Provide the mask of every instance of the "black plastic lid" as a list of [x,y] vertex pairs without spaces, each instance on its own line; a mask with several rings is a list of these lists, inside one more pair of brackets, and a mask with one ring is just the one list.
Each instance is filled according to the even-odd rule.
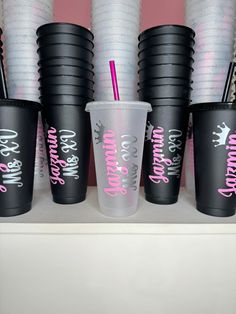
[[206,103],[202,103],[194,104],[189,106],[189,110],[192,112],[199,111],[216,110],[236,110],[236,101],[235,103],[229,102],[221,103],[223,102],[210,102]]
[[3,106],[9,106],[24,107],[35,110],[40,111],[42,109],[42,105],[40,103],[32,101],[20,99],[0,99],[0,107]]
[[155,35],[164,34],[174,33],[175,34],[180,34],[194,38],[195,37],[195,33],[194,30],[186,26],[182,25],[159,25],[145,30],[139,35],[138,39],[141,40],[148,38],[151,36]]
[[92,40],[94,39],[94,36],[91,31],[84,27],[79,25],[70,23],[57,22],[55,23],[48,23],[41,26],[37,29],[37,32],[36,32],[39,37],[47,35],[51,33],[68,33],[81,35],[87,39]]

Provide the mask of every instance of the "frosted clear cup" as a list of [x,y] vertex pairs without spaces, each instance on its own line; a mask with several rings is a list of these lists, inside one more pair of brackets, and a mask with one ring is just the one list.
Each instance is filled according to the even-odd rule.
[[96,48],[95,51],[99,56],[98,58],[96,54],[95,53],[94,60],[98,60],[101,58],[105,59],[106,58],[111,58],[109,59],[115,58],[115,59],[117,63],[122,61],[123,60],[127,61],[128,59],[131,63],[134,58],[137,60],[138,59],[137,50],[137,45],[135,50],[134,48],[133,51],[116,50],[102,51],[96,51]]
[[[131,74],[127,72],[128,73],[118,73],[117,75],[118,81],[118,85],[120,81],[125,81],[129,80],[133,81],[138,79],[138,76],[134,74]],[[111,76],[109,72],[109,71],[105,73],[97,73],[96,71],[95,78],[96,82],[98,80],[105,81],[103,80],[107,81],[109,79],[109,75],[111,80]]]
[[39,94],[38,86],[33,87],[29,87],[22,85],[24,84],[20,85],[16,85],[14,84],[10,85],[9,83],[8,88],[12,89],[10,88],[15,88],[16,92],[16,93],[25,94],[34,94],[39,97],[40,93]]
[[127,1],[127,0],[103,0],[96,1],[98,0],[93,0],[92,3],[92,10],[96,10],[94,9],[105,6],[110,7],[110,5],[120,4],[121,5],[135,9],[138,7],[139,8],[141,8],[141,0],[131,0]]
[[[10,71],[12,73],[20,71],[25,72],[35,72],[33,71],[37,72],[39,68],[37,64],[36,62],[36,64],[32,64],[26,65],[27,64],[21,65],[21,63],[19,59],[18,62],[19,60],[19,65],[15,65],[14,68],[12,66],[9,70],[8,68],[8,72]],[[9,63],[8,64],[9,66]]]
[[220,61],[216,62],[218,61],[213,59],[205,60],[195,60],[194,64],[194,68],[195,68],[197,72],[198,68],[207,67],[211,67],[209,68],[213,67],[218,66],[218,68],[226,67],[227,68],[229,64],[230,60],[231,59],[227,60],[226,57],[224,61]]
[[[136,52],[137,54],[138,47],[132,44],[124,43],[126,44],[108,43],[96,43],[95,48],[94,46],[94,51],[99,52],[104,51],[102,52],[113,51],[121,54],[124,53],[126,51],[135,53]],[[96,53],[95,56],[96,58]]]
[[31,80],[35,80],[39,79],[39,74],[30,72],[29,73],[25,72],[17,72],[19,73],[15,72],[17,73],[7,73],[7,78],[11,80],[11,79],[14,80],[21,80],[25,81],[26,79],[26,81]]
[[53,5],[53,0],[44,0],[46,1],[40,0],[6,0],[8,1],[3,1],[3,8],[13,6],[21,6],[19,5],[26,6],[34,6],[39,8],[43,8],[45,7],[51,9],[52,9]]
[[[110,59],[115,58],[117,64],[121,64],[126,65],[126,64],[131,65],[135,64],[136,67],[137,65],[138,57],[137,55],[135,59],[133,53],[123,55],[119,54],[117,54],[110,52],[112,53],[100,53],[96,63],[98,64],[101,63],[101,64],[105,62],[107,63],[107,60],[112,60]],[[96,60],[96,57],[95,58]]]
[[38,189],[48,189],[50,188],[49,179],[48,168],[46,151],[43,126],[41,114],[39,114],[37,132],[36,150],[35,163],[35,169],[34,174],[35,172],[34,189],[40,190]]
[[108,28],[113,26],[116,25],[122,24],[123,27],[131,28],[134,31],[139,32],[140,25],[139,21],[135,21],[137,22],[127,19],[105,19],[105,17],[97,19],[93,19],[91,23],[92,27],[92,32],[95,27],[96,29],[96,25],[100,25],[98,26],[101,27]]
[[35,30],[36,33],[37,28],[44,24],[48,23],[48,20],[46,19],[42,19],[32,20],[34,19],[33,17],[31,22],[31,20],[29,20],[13,21],[6,24],[5,23],[4,29],[8,30],[13,29],[19,28],[17,29],[20,30],[22,28],[30,28]]
[[104,14],[107,16],[122,18],[121,17],[127,18],[126,17],[130,18],[139,19],[140,17],[140,13],[141,13],[138,7],[134,8],[136,9],[127,6],[121,5],[117,5],[113,4],[115,5],[111,5],[108,7],[100,7],[92,10],[92,18],[95,17],[97,17]]
[[196,87],[196,91],[198,91],[198,89],[206,89],[206,90],[214,88],[215,89],[220,89],[222,92],[222,90],[224,86],[224,82],[222,81],[201,81],[203,80],[196,81],[195,79],[194,84]]
[[230,52],[216,52],[218,51],[201,52],[199,51],[196,56],[195,54],[194,57],[195,62],[199,60],[216,60],[214,61],[219,62],[223,61],[224,62],[226,58],[229,59],[232,57],[232,53]]
[[107,16],[114,18],[126,18],[126,20],[129,15],[130,17],[130,18],[135,20],[140,18],[140,11],[136,9],[136,10],[133,9],[126,6],[113,5],[108,7],[107,6],[102,8],[92,10],[92,19],[97,17],[104,16],[104,15]]
[[138,43],[137,32],[135,32],[129,31],[124,29],[122,30],[111,31],[103,32],[99,32],[93,31],[95,42],[95,43],[99,41],[100,38],[104,43],[107,42],[115,41],[116,42],[125,42],[123,43],[129,42],[137,45]]
[[[9,45],[31,45],[35,44],[35,36],[29,36],[15,35],[13,38],[9,36],[6,41],[7,41],[8,46]],[[13,31],[12,33],[9,34],[12,35]]]
[[108,216],[117,217],[128,216],[134,214],[137,210],[142,159],[145,131],[147,112],[151,110],[151,104],[140,102],[110,101],[106,102],[96,102],[88,103],[86,107],[86,111],[90,112],[94,151],[98,191],[98,197],[100,209],[102,213]]
[[24,87],[22,86],[29,88],[29,87],[32,88],[39,88],[39,84],[38,80],[26,81],[18,81],[10,79],[8,79],[7,84],[8,82],[8,86],[15,86],[16,88],[19,87]]
[[192,104],[199,103],[199,101],[203,103],[204,101],[204,103],[207,102],[216,102],[221,101],[222,95],[222,94],[220,95],[210,95],[194,97],[194,99],[192,96]]
[[[137,89],[137,80],[129,81],[130,80],[123,81],[119,80],[119,90],[120,88],[125,89],[131,89],[133,90],[134,88]],[[112,85],[111,80],[100,80],[98,75],[98,80],[96,82],[96,87],[99,91],[99,88],[111,88],[112,90]]]
[[[113,93],[108,92],[106,93],[100,92],[102,93],[95,93],[95,99],[98,101],[111,101],[115,98],[114,97]],[[137,93],[131,92],[127,94],[123,93],[122,90],[118,93],[120,94],[120,98],[125,101],[138,101],[139,99],[139,97]]]
[[[124,73],[127,72],[131,74],[136,74],[137,72],[136,64],[134,62],[134,65],[124,65],[116,64],[117,76],[120,72]],[[99,60],[96,64],[96,62],[94,62],[95,70],[96,73],[107,73],[106,68],[107,64],[106,62],[98,64]],[[108,64],[109,66],[109,63]]]

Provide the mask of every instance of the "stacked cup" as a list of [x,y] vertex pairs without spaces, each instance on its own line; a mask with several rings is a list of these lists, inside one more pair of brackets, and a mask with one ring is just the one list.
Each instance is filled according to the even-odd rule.
[[[232,101],[234,101],[234,100],[236,96],[236,74],[235,72],[232,80],[231,93],[230,101],[231,100]],[[234,46],[234,51],[233,56],[234,54],[233,61],[234,62],[236,63],[236,29],[235,31]]]
[[49,23],[51,24],[46,24],[39,28],[37,32],[38,38],[37,42],[39,47],[38,52],[40,60],[39,65],[41,102],[45,105],[58,104],[70,104],[83,105],[87,102],[93,100],[93,78],[94,74],[92,61],[93,57],[93,34],[88,30],[81,26],[67,23]]
[[95,45],[95,56],[94,60],[95,70],[95,96],[96,100],[112,100],[114,99],[110,74],[109,63],[110,60],[115,60],[119,87],[120,98],[123,100],[137,100],[137,54],[138,36],[140,29],[140,16],[141,0],[132,0],[128,1],[122,0],[92,0],[92,30],[95,37],[94,41]]
[[[10,98],[29,100],[37,102],[39,99],[39,92],[37,56],[36,31],[39,26],[52,21],[53,19],[53,0],[3,0],[3,22],[5,41],[6,68],[7,72],[8,92]],[[48,176],[46,158],[46,154],[41,115],[39,115],[37,134],[36,156],[35,163],[35,188],[43,188],[48,180]]]
[[232,58],[234,33],[235,29],[236,3],[234,0],[217,0],[213,3],[209,0],[204,1],[190,0],[186,0],[186,24],[191,27],[196,31],[195,62],[195,68],[196,70],[193,75],[193,89],[192,98],[194,103],[217,101],[221,100],[229,64]]
[[94,74],[92,61],[93,57],[93,34],[87,29],[78,25],[66,23],[51,23],[42,26],[37,30],[38,40],[38,44],[40,84],[41,101],[44,106],[43,115],[45,126],[45,131],[51,187],[54,202],[64,204],[68,204],[80,202],[84,200],[86,195],[88,174],[90,141],[90,127],[89,114],[85,112],[85,107],[86,103],[93,100],[93,87],[94,83],[93,78]]
[[191,83],[191,76],[193,71],[192,64],[193,66],[194,42],[194,33],[192,29],[178,25],[163,25],[143,31],[139,37],[139,77],[139,93],[140,99],[151,102],[153,106],[165,104],[170,105],[188,105],[190,101]]
[[53,17],[53,0],[42,0],[38,1],[34,0],[3,0],[4,27],[7,73],[9,97],[13,98],[26,99],[34,101],[38,101],[39,95],[37,55],[36,32],[37,28],[41,25],[52,21]]
[[[227,75],[229,63],[232,59],[235,27],[236,5],[235,0],[186,0],[185,17],[186,25],[194,29],[196,33],[195,42],[196,40],[195,51],[195,70],[193,74],[193,82],[192,103],[215,102],[220,102],[221,100]],[[189,133],[190,137],[187,142],[186,155],[186,188],[192,195],[194,192],[194,174],[193,151],[193,141],[191,137],[192,123],[190,119],[190,129]]]
[[187,108],[190,103],[191,89],[191,77],[193,70],[194,38],[195,34],[193,30],[187,27],[179,25],[161,25],[163,26],[154,27],[143,32],[139,37],[139,94],[140,100],[146,101],[152,104],[153,111],[148,114],[146,135],[144,149],[144,160],[143,164],[145,195],[148,201],[159,204],[169,204],[177,202],[179,190],[187,127],[188,119],[188,110]]

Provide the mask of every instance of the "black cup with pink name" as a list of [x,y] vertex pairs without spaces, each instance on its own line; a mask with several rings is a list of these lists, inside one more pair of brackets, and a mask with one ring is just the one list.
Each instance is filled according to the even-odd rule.
[[1,99],[0,102],[0,216],[5,217],[19,215],[25,213],[31,209],[33,188],[35,153],[38,116],[38,112],[41,108],[41,105],[37,103],[29,101],[21,100]]
[[62,204],[71,204],[80,202],[84,200],[86,196],[88,176],[89,158],[91,137],[90,130],[90,121],[89,114],[85,111],[83,106],[65,105],[51,105],[45,107],[43,111],[44,125],[49,169],[49,173],[52,193],[54,202]]
[[236,103],[204,103],[200,104],[195,104],[190,107],[193,114],[194,155],[195,165],[196,206],[199,211],[206,214],[214,216],[223,217],[231,216],[235,214],[236,206]]
[[143,165],[144,180],[145,196],[147,201],[158,204],[171,204],[177,202],[178,198],[182,168],[188,119],[188,110],[183,106],[154,106],[152,112],[148,114],[144,148]]

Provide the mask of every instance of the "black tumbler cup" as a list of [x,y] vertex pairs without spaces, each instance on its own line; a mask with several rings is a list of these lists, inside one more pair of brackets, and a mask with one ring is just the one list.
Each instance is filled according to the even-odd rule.
[[0,99],[0,216],[5,217],[23,214],[31,209],[33,189],[35,155],[38,116],[38,112],[41,108],[40,104],[34,102],[23,100]]
[[66,105],[48,105],[44,108],[43,115],[46,141],[51,187],[54,202],[62,204],[71,204],[81,202],[85,200],[87,187],[90,145],[91,138],[90,129],[90,120],[89,115],[82,106]]
[[235,214],[236,206],[236,103],[204,103],[200,104],[195,104],[190,107],[193,115],[194,156],[195,162],[195,175],[196,197],[196,206],[199,211],[208,215],[223,217],[231,216]]
[[150,28],[143,31],[139,36],[139,40],[141,41],[147,39],[148,39],[153,36],[160,35],[164,35],[173,34],[180,35],[184,36],[188,38],[194,38],[195,36],[195,32],[190,28],[186,26],[182,25],[176,25],[172,24],[174,25],[161,25]]
[[171,204],[177,202],[179,192],[181,175],[185,144],[188,120],[188,108],[183,106],[156,106],[151,113],[148,114],[144,149],[143,164],[144,182],[145,196],[147,201],[157,204]]

